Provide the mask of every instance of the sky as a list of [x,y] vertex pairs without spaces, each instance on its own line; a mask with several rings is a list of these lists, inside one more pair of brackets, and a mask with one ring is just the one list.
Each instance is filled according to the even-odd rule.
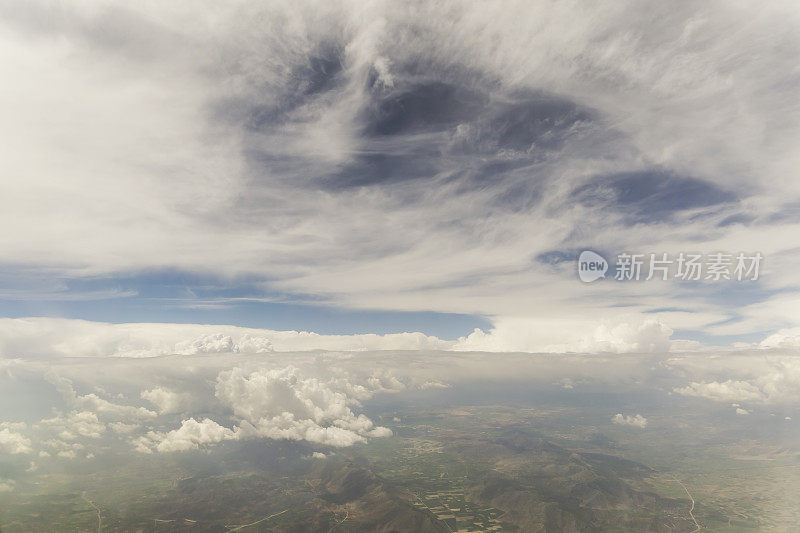
[[[364,403],[375,395],[442,389],[479,380],[541,383],[548,386],[653,387],[667,395],[797,415],[800,337],[800,179],[800,9],[795,2],[383,2],[156,2],[0,0],[0,382],[9,401],[0,406],[0,451],[19,460],[13,473],[0,475],[0,491],[13,490],[18,474],[52,460],[89,460],[108,443],[144,454],[192,450],[226,441],[258,438],[299,440],[334,448],[392,436],[391,428],[364,415]],[[679,279],[615,279],[621,253],[678,257],[682,254],[762,256],[757,279]],[[582,282],[577,258],[589,249],[609,263],[605,278]],[[614,424],[646,431],[646,413],[620,413]]]
[[[800,187],[800,111],[797,100],[800,11],[793,2],[676,4],[507,2],[451,3],[342,2],[325,5],[303,2],[160,3],[0,1],[2,182],[0,252],[0,313],[7,317],[57,317],[109,322],[166,322],[221,324],[342,334],[420,332],[453,341],[478,329],[495,344],[526,351],[561,343],[579,330],[623,327],[636,332],[654,322],[674,340],[720,346],[754,342],[800,325],[798,294]],[[758,281],[578,282],[575,262],[581,250],[596,250],[613,263],[617,253],[761,253],[764,258]],[[542,343],[525,340],[526,332],[553,337]]]

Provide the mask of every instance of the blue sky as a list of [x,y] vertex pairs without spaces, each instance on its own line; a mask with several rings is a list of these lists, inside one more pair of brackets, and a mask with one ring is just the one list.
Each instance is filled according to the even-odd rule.
[[362,310],[346,309],[315,302],[313,297],[264,292],[253,279],[222,279],[213,276],[172,270],[163,270],[124,276],[53,279],[23,271],[4,275],[0,313],[6,317],[55,317],[114,323],[147,322],[222,324],[277,330],[303,330],[326,334],[344,334],[420,332],[446,339],[454,339],[469,334],[476,328],[488,329],[492,323],[481,316],[420,311]]

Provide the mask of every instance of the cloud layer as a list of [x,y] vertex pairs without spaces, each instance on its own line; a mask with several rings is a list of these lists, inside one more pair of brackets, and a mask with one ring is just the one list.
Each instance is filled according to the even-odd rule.
[[[271,338],[272,332],[218,326],[93,324],[80,321],[59,321],[60,333],[55,336],[52,319],[41,321],[42,336],[31,334],[36,320],[22,321],[28,339],[43,339],[47,342],[29,345],[27,351],[18,338],[4,344],[16,346],[15,353],[0,356],[0,384],[15,400],[0,406],[0,454],[21,469],[80,463],[116,453],[199,453],[244,441],[273,440],[290,441],[323,455],[341,447],[357,446],[375,439],[392,438],[395,421],[369,413],[373,401],[389,402],[392,395],[401,395],[404,400],[462,394],[467,391],[518,388],[568,394],[613,390],[620,393],[644,391],[681,410],[694,401],[696,409],[736,408],[735,412],[757,418],[778,412],[794,414],[800,406],[800,354],[794,349],[761,347],[757,344],[734,351],[663,352],[523,353],[462,351],[450,340],[448,350],[404,349],[366,350],[356,342],[356,351],[322,349],[260,352],[234,351],[240,338]],[[611,401],[606,415],[596,422],[649,430],[659,425],[659,416],[651,416],[646,402],[634,408]],[[142,357],[142,342],[149,339],[153,346],[198,346],[178,340],[189,330],[189,338],[206,338],[215,349],[148,353],[150,357]],[[120,352],[108,339],[117,339],[119,327],[138,348],[133,355]],[[15,490],[11,477],[5,490]],[[92,327],[104,342],[97,344]],[[313,337],[315,344],[329,339]]]
[[[231,326],[180,324],[113,324],[73,320],[40,318],[0,319],[0,355],[7,357],[22,355],[101,357],[154,357],[166,355],[258,354],[316,350],[367,351],[384,350],[439,350],[507,352],[650,353],[670,351],[672,330],[654,319],[643,320],[629,316],[629,321],[618,323],[610,321],[543,321],[528,319],[502,319],[489,331],[477,329],[467,336],[454,340],[445,340],[415,332],[391,334],[322,335],[310,332],[264,330]],[[155,400],[159,391],[148,392]],[[160,397],[155,403],[167,400]]]
[[[738,6],[725,1],[663,6],[520,2],[405,4],[382,2],[215,4],[142,2],[130,7],[98,0],[87,2],[0,2],[3,139],[1,225],[0,262],[12,288],[31,283],[38,295],[53,276],[71,282],[157,270],[200,273],[236,286],[243,278],[263,292],[352,308],[471,313],[502,320],[592,320],[602,314],[615,324],[644,313],[673,329],[700,330],[713,336],[760,333],[800,324],[796,303],[798,181],[792,177],[800,159],[796,59],[800,50],[799,11],[790,3]],[[753,287],[680,286],[674,283],[580,285],[575,279],[571,258],[584,247],[610,252],[761,251],[767,259],[762,281]],[[610,345],[651,345],[650,334],[620,333],[612,327],[594,335]],[[189,339],[185,351],[227,349],[224,339]],[[497,344],[499,340],[475,337],[475,344]],[[132,293],[123,287],[110,296]]]

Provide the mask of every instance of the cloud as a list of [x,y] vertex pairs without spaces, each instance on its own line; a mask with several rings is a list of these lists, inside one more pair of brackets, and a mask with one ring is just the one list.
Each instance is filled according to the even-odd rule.
[[154,449],[159,452],[169,452],[193,450],[208,445],[214,444],[235,438],[234,432],[207,418],[197,421],[193,417],[183,421],[180,428],[166,433],[151,432],[133,441],[137,451],[149,453]]
[[190,341],[182,341],[175,344],[175,353],[182,354],[187,354],[191,355],[201,353],[229,353],[233,352],[235,346],[230,336],[219,333],[206,335]]
[[108,425],[114,432],[120,435],[125,435],[133,433],[141,427],[139,424],[129,424],[122,422],[110,422]]
[[69,406],[75,408],[95,413],[106,420],[125,421],[146,419],[155,417],[157,413],[141,407],[117,404],[100,397],[94,393],[79,396],[74,389],[70,380],[62,377],[50,370],[46,375],[46,379],[51,382],[62,395]]
[[[744,334],[798,325],[798,313],[784,314],[780,295],[795,289],[800,256],[788,236],[797,233],[794,172],[800,162],[795,63],[800,42],[797,11],[788,3],[742,6],[723,1],[679,5],[552,5],[526,2],[438,2],[410,9],[393,2],[307,2],[198,6],[197,2],[147,3],[122,7],[102,0],[58,5],[32,0],[23,6],[0,4],[0,76],[4,81],[0,135],[7,154],[0,163],[4,183],[0,224],[19,229],[0,235],[0,263],[20,277],[55,277],[74,282],[158,269],[207,274],[221,280],[254,279],[264,291],[347,308],[443,311],[485,315],[500,319],[596,319],[621,313],[640,315],[656,309],[691,308],[693,317],[671,315],[715,334]],[[567,257],[586,246],[612,251],[761,250],[772,266],[754,291],[744,290],[736,306],[706,284],[678,289],[675,284],[577,284],[570,261],[546,262],[539,257]],[[68,351],[153,355],[178,350],[207,354],[244,345],[228,332],[203,332],[145,346],[113,337],[64,347]],[[597,331],[563,344],[565,352],[606,345],[612,351],[645,351],[662,345],[661,332]],[[489,332],[470,341],[476,345],[540,346]],[[413,335],[391,341],[409,346],[433,341]],[[379,349],[385,338],[360,338],[362,349]],[[285,345],[314,344],[315,338],[282,338]],[[658,320],[676,330],[684,328],[659,314]]]
[[781,330],[768,336],[759,343],[759,347],[767,349],[781,348],[786,349],[796,349],[800,348],[800,327],[795,328],[790,328]]
[[236,345],[236,351],[247,353],[268,353],[274,351],[274,347],[271,340],[265,336],[258,336],[246,333],[241,336],[241,337]]
[[51,440],[42,441],[41,446],[48,448],[50,452],[44,451],[40,452],[39,456],[43,458],[53,456],[64,459],[73,460],[77,458],[79,453],[86,454],[87,445],[77,442],[67,442],[63,440],[55,439],[49,439]]
[[613,423],[619,425],[637,427],[642,429],[646,428],[648,422],[646,418],[639,414],[632,416],[624,416],[620,412],[611,418]]
[[229,406],[236,417],[240,419],[239,432],[242,438],[259,436],[263,437],[294,440],[301,440],[334,446],[349,446],[358,442],[365,442],[368,436],[383,437],[391,435],[391,431],[381,427],[375,427],[372,421],[362,414],[355,415],[349,406],[353,403],[345,393],[334,390],[327,383],[315,378],[302,378],[297,368],[289,367],[279,370],[263,370],[246,374],[239,368],[220,373],[216,386],[216,395],[224,405]]
[[385,334],[325,335],[302,331],[278,331],[221,325],[169,324],[115,324],[65,319],[37,318],[12,319],[0,318],[0,354],[5,356],[46,357],[60,356],[77,357],[153,357],[176,354],[182,355],[215,354],[267,354],[275,351],[340,350],[350,351],[447,349],[453,346],[453,342],[418,333]]
[[[342,351],[200,352],[148,357],[120,357],[115,343],[105,357],[99,349],[89,357],[68,352],[78,346],[110,346],[94,338],[114,338],[123,330],[139,346],[163,344],[174,347],[179,338],[192,340],[221,333],[235,344],[246,335],[265,337],[274,332],[205,325],[115,325],[81,322],[57,321],[57,327],[44,320],[43,341],[28,354],[21,351],[5,366],[10,372],[0,373],[0,387],[31,383],[31,387],[21,392],[19,403],[33,407],[17,418],[40,421],[27,425],[6,423],[0,429],[4,449],[30,449],[15,459],[21,461],[26,454],[39,454],[51,461],[107,456],[108,451],[165,453],[208,449],[247,440],[275,439],[310,443],[318,447],[345,447],[379,438],[391,438],[392,433],[369,413],[376,396],[397,395],[402,403],[424,390],[427,397],[446,387],[458,391],[497,387],[545,387],[572,385],[564,395],[600,387],[622,391],[647,389],[654,394],[675,394],[714,401],[751,411],[755,405],[797,405],[800,401],[800,366],[795,353],[776,348],[759,348],[756,343],[737,350],[660,353],[569,352],[525,353],[424,350],[365,350],[349,339],[358,350]],[[640,331],[663,331],[658,324],[622,328],[634,336],[615,346],[631,347]],[[614,422],[637,427],[647,421],[642,415],[619,413]],[[579,331],[563,345],[585,338],[601,338],[594,330]],[[26,338],[33,338],[35,321],[22,321],[27,329]],[[511,338],[515,343],[535,339],[524,336]],[[381,406],[392,402],[381,398]]]
[[487,333],[477,329],[467,337],[462,337],[454,348],[458,350],[511,352],[517,351],[528,352],[583,352],[587,353],[606,352],[624,353],[633,352],[665,352],[669,350],[672,330],[655,319],[639,320],[632,323],[625,322],[614,324],[579,321],[518,319],[514,320],[504,319],[497,323],[495,327]]
[[51,418],[41,420],[40,425],[48,428],[55,433],[63,440],[74,440],[78,438],[88,438],[97,439],[102,437],[106,430],[106,426],[99,419],[96,413],[88,411],[74,411],[66,415],[61,415]]
[[17,431],[25,429],[26,425],[21,423],[16,423],[2,422],[0,425],[0,451],[9,454],[28,454],[33,452],[31,440]]
[[692,382],[688,386],[674,389],[676,393],[688,396],[700,397],[720,402],[741,401],[763,401],[765,397],[762,391],[755,385],[746,381],[740,381],[728,380],[724,382]]
[[153,418],[157,414],[145,408],[118,404],[109,401],[99,397],[95,393],[82,396],[77,396],[74,403],[78,407],[91,410],[97,413],[103,418],[113,420],[131,420]]
[[719,402],[726,402],[768,404],[795,404],[800,401],[800,361],[793,355],[783,357],[773,357],[766,360],[759,358],[751,358],[750,365],[735,372],[750,374],[747,379],[730,379],[723,381],[690,382],[687,386],[675,388],[674,392],[684,395],[704,398]]
[[[379,378],[371,378],[366,386],[354,387],[342,378],[327,381],[316,378],[304,378],[296,367],[290,366],[279,369],[263,369],[247,372],[238,367],[220,372],[216,380],[215,395],[221,404],[232,411],[236,423],[230,429],[206,417],[199,421],[194,418],[183,419],[180,428],[169,431],[150,431],[129,441],[142,453],[184,451],[202,448],[228,440],[256,439],[261,438],[303,441],[335,447],[343,447],[366,441],[370,438],[390,437],[393,433],[387,428],[377,426],[363,414],[355,414],[351,408],[359,402],[336,388],[341,387],[345,390],[360,390],[362,399],[383,388]],[[146,395],[161,398],[161,392],[145,391]]]
[[448,384],[437,380],[427,380],[418,386],[419,390],[434,389],[446,389],[452,387]]
[[[192,340],[182,341],[177,342],[174,347],[172,353],[188,355],[220,353],[236,353],[240,352],[251,353],[268,353],[274,350],[271,340],[263,335],[259,336],[248,333],[242,333],[238,341],[234,342],[231,336],[220,333],[209,333]],[[244,332],[244,327],[240,329]]]
[[140,397],[157,406],[160,414],[178,413],[185,409],[188,400],[185,394],[178,393],[161,387],[157,387],[149,390],[141,391]]
[[[162,324],[112,324],[77,320],[40,318],[0,319],[0,353],[28,358],[39,356],[98,357],[156,357],[165,355],[266,354],[281,352],[323,350],[344,351],[409,350],[419,351],[436,350],[511,352],[582,352],[641,353],[664,352],[670,350],[672,330],[658,319],[623,316],[616,320],[563,320],[522,318],[497,320],[495,327],[487,332],[477,329],[472,333],[455,341],[445,340],[418,332],[394,334],[323,335],[312,332],[280,331],[220,325]],[[90,395],[77,400],[84,402],[103,400]]]

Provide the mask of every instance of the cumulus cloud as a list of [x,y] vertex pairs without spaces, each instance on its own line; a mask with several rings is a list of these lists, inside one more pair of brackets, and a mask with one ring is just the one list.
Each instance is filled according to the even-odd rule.
[[61,415],[51,418],[41,420],[40,425],[54,431],[62,440],[73,440],[80,437],[96,439],[102,437],[106,430],[106,426],[99,419],[96,413],[88,411],[74,411],[66,415]]
[[107,425],[116,433],[120,435],[125,435],[133,433],[141,427],[139,424],[130,424],[122,422],[111,422]]
[[183,341],[176,343],[174,351],[178,354],[191,354],[189,355],[204,353],[228,353],[233,352],[235,346],[231,337],[220,333],[201,336],[202,337],[189,341]]
[[40,452],[39,456],[43,458],[53,456],[59,458],[71,460],[77,458],[79,453],[85,453],[87,446],[78,442],[69,442],[57,439],[51,439],[41,442],[41,445],[49,450]]
[[[674,341],[672,328],[657,318],[642,318],[629,314],[590,321],[579,317],[571,319],[539,319],[523,317],[495,319],[494,327],[486,331],[477,329],[470,334],[453,341],[419,333],[383,334],[325,335],[302,331],[282,331],[221,325],[147,323],[135,324],[115,324],[68,319],[32,318],[16,319],[0,318],[0,368],[12,373],[15,361],[59,357],[104,357],[139,358],[172,355],[234,355],[260,354],[266,357],[277,353],[321,350],[347,352],[370,352],[379,350],[528,352],[534,353],[623,353],[694,352],[723,349],[686,341]],[[784,330],[756,344],[739,344],[735,349],[747,350],[755,347],[767,352],[785,352],[794,350],[794,330]],[[76,399],[80,402],[103,402],[102,390]],[[65,386],[63,394],[74,394]]]
[[765,397],[762,391],[755,385],[746,381],[740,381],[728,380],[724,382],[693,382],[685,387],[676,388],[674,392],[687,396],[691,396],[704,398],[720,402],[741,401],[763,401]]
[[226,428],[207,418],[197,421],[193,417],[183,421],[180,428],[165,433],[151,432],[133,441],[137,451],[150,453],[154,450],[161,452],[169,452],[193,450],[208,445],[235,438],[234,432],[230,429]]
[[279,370],[262,370],[247,374],[238,368],[219,374],[216,386],[216,395],[240,419],[239,432],[243,438],[258,436],[281,439],[301,440],[334,446],[348,446],[358,442],[365,442],[368,436],[383,437],[391,435],[391,431],[382,427],[375,427],[372,421],[362,414],[357,415],[350,409],[351,401],[345,393],[333,390],[330,385],[316,378],[303,378],[296,367],[289,367]]
[[800,349],[800,327],[795,328],[782,329],[775,333],[768,336],[759,343],[759,348],[770,349],[780,348],[789,349]]
[[[180,341],[175,344],[173,353],[188,355],[222,353],[236,353],[240,352],[251,353],[268,353],[274,350],[271,340],[265,335],[269,332],[265,332],[261,336],[243,332],[236,343],[231,336],[220,333],[209,333],[192,340]],[[242,328],[238,331],[246,331]]]
[[713,381],[691,382],[687,386],[674,388],[674,392],[684,395],[704,398],[718,402],[737,403],[782,404],[794,404],[800,401],[800,361],[794,356],[782,356],[765,359],[754,357],[740,359],[750,363],[742,369],[738,368],[732,372],[748,375],[745,379],[728,379],[724,381]]
[[146,419],[155,417],[157,413],[140,406],[123,405],[109,401],[93,393],[82,395],[77,394],[70,380],[62,377],[50,370],[45,377],[55,385],[57,390],[61,393],[68,405],[74,408],[92,412],[95,416],[99,415],[106,420],[126,421]]
[[[200,450],[244,440],[271,439],[303,441],[320,446],[349,446],[393,434],[367,413],[375,395],[399,394],[408,399],[418,391],[473,386],[477,381],[488,384],[514,383],[529,386],[572,386],[576,389],[600,386],[624,390],[641,387],[722,402],[750,411],[753,404],[797,404],[800,400],[800,371],[797,356],[751,346],[740,351],[705,353],[628,353],[554,354],[442,351],[368,351],[230,352],[181,354],[156,358],[44,355],[36,354],[15,359],[11,375],[0,375],[3,384],[23,377],[48,391],[39,397],[54,399],[39,422],[29,426],[4,424],[0,429],[3,449],[30,449],[17,455],[38,454],[49,461],[87,458],[91,454],[101,456],[108,448],[160,453]],[[613,423],[644,428],[647,421],[642,415],[618,413]],[[153,343],[160,336],[174,346],[171,328],[153,328]],[[199,326],[184,338],[197,339],[217,326]],[[233,330],[222,332],[236,343],[245,333]],[[77,326],[86,340],[91,330],[82,322]],[[139,325],[130,329],[143,338],[148,330]],[[71,345],[74,337],[61,335],[65,345]]]
[[146,400],[157,406],[160,414],[178,413],[186,407],[188,400],[185,394],[180,393],[160,387],[158,387],[141,392],[141,397]]
[[324,350],[361,351],[384,350],[422,350],[449,349],[454,343],[420,333],[335,335],[321,335],[313,332],[265,330],[222,325],[218,326],[189,324],[114,324],[76,320],[40,318],[12,319],[0,318],[0,354],[5,356],[42,357],[62,356],[75,357],[154,357],[166,355],[265,354],[274,352]]
[[28,454],[33,452],[31,440],[23,435],[20,431],[26,429],[26,424],[22,423],[1,422],[0,425],[0,452],[11,454]]
[[435,380],[426,380],[417,387],[421,390],[432,389],[446,389],[451,387],[450,385],[441,381]]
[[235,347],[236,351],[246,353],[268,353],[274,351],[274,347],[271,340],[265,335],[260,336],[247,333],[244,333],[239,339]]
[[489,333],[478,329],[466,337],[462,337],[454,347],[458,350],[511,352],[517,351],[528,352],[583,352],[587,353],[606,352],[626,353],[631,352],[664,352],[669,350],[672,330],[664,324],[654,319],[617,323],[594,323],[583,321],[512,319],[501,319]]
[[646,418],[639,414],[632,416],[625,416],[620,413],[611,418],[613,423],[619,425],[637,427],[642,429],[646,428],[648,422]]
[[[91,438],[108,428],[142,453],[184,451],[204,448],[230,440],[261,439],[300,440],[328,446],[341,447],[364,442],[371,438],[391,437],[391,429],[375,425],[373,421],[358,411],[364,401],[379,393],[393,393],[410,389],[443,388],[448,386],[439,380],[418,380],[407,376],[400,381],[387,370],[376,370],[369,373],[350,372],[334,366],[321,377],[308,376],[295,365],[248,369],[239,366],[219,371],[216,375],[212,401],[206,399],[203,405],[216,411],[225,410],[229,414],[216,420],[206,417],[186,416],[178,428],[170,429],[171,417],[150,418],[146,427],[139,423],[111,422],[104,426],[94,413],[73,413],[68,417],[59,417],[42,421],[40,426],[52,429],[64,440],[74,439],[78,433]],[[155,386],[140,393],[143,399],[158,406],[160,416],[175,413],[193,414],[193,405],[185,401],[187,393]],[[78,421],[94,424],[93,428],[79,426]],[[194,354],[202,359],[206,355]]]
[[74,404],[80,408],[92,410],[107,419],[120,420],[128,420],[145,419],[154,417],[157,414],[143,407],[124,405],[117,404],[101,398],[94,394],[89,394],[76,397]]
[[[487,332],[477,329],[472,333],[453,342],[421,333],[326,335],[309,332],[265,330],[219,325],[163,324],[113,324],[63,319],[28,318],[24,319],[0,319],[0,353],[28,358],[40,356],[99,357],[153,357],[167,355],[266,354],[281,352],[323,350],[340,351],[411,350],[416,351],[436,350],[512,352],[574,352],[597,353],[665,352],[669,350],[672,329],[656,319],[639,319],[629,316],[614,320],[544,320],[524,318],[496,320],[496,326]],[[80,401],[100,401],[86,397]]]

